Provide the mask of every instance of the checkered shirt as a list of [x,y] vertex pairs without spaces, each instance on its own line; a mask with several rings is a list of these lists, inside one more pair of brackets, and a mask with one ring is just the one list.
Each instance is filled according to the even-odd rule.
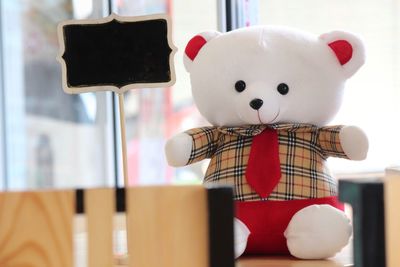
[[[271,125],[255,125],[243,127],[207,127],[197,128],[186,131],[193,139],[191,154],[188,163],[189,164],[208,158],[212,159],[204,177],[204,183],[209,184],[230,185],[234,187],[234,199],[240,201],[279,200],[318,198],[337,195],[337,182],[331,175],[326,165],[326,160],[329,156],[347,158],[340,144],[339,133],[343,126],[331,126],[319,128],[309,124],[273,124]],[[268,127],[274,129],[278,132],[279,148],[279,155],[281,170],[281,179],[269,196],[262,198],[247,183],[245,175],[253,137],[259,134]]]

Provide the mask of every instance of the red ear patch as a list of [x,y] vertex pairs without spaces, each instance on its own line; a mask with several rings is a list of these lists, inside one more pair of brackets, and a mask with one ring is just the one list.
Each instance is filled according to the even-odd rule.
[[344,40],[338,40],[328,44],[329,46],[334,52],[340,63],[342,65],[346,64],[352,58],[353,50],[353,49],[351,45],[348,41]]
[[189,41],[185,49],[185,54],[193,61],[202,47],[207,43],[207,40],[201,36],[200,35],[196,35]]

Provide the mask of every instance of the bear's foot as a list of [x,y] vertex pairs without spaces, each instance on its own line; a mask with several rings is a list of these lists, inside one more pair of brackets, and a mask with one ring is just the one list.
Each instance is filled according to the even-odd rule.
[[237,258],[243,254],[245,250],[247,245],[247,241],[250,234],[250,232],[246,225],[238,219],[236,217],[234,220],[234,246],[235,258]]
[[352,233],[352,228],[349,220],[343,212],[329,205],[311,205],[297,212],[292,218],[284,234],[287,240],[287,245],[290,252],[295,257],[303,259],[325,259],[333,256],[346,246]]

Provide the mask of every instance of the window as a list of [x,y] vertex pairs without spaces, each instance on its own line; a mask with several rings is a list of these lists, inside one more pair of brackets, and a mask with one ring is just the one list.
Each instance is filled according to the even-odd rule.
[[1,24],[0,32],[2,72],[2,110],[1,114],[3,130],[1,135],[4,154],[3,167],[6,178],[7,189],[17,189],[51,187],[70,187],[112,185],[114,181],[114,163],[112,102],[110,93],[67,95],[62,91],[60,65],[55,59],[58,52],[56,25],[60,21],[74,17],[102,17],[104,8],[101,1],[1,1]]
[[[202,119],[192,101],[189,77],[184,69],[182,61],[184,48],[189,39],[205,29],[217,29],[217,3],[213,0],[200,1],[192,0],[178,0],[172,1],[160,0],[152,1],[113,1],[113,11],[120,15],[146,15],[154,13],[167,13],[171,15],[173,27],[173,36],[174,44],[179,48],[175,58],[175,64],[177,81],[173,88],[159,88],[132,90],[125,94],[125,107],[127,134],[129,184],[200,183],[203,174],[202,167],[204,163],[176,169],[168,166],[164,155],[164,141],[174,133],[206,123]],[[122,184],[122,177],[119,177],[119,184]]]
[[274,24],[290,26],[319,34],[336,29],[351,31],[360,35],[364,39],[367,50],[367,59],[366,63],[355,76],[350,79],[347,86],[343,105],[340,112],[332,123],[338,124],[355,125],[362,127],[368,135],[370,142],[370,148],[367,160],[358,162],[335,159],[330,160],[333,170],[338,173],[367,172],[381,172],[390,165],[400,165],[400,140],[397,135],[400,130],[399,118],[400,114],[400,78],[398,74],[400,70],[400,33],[399,28],[400,2],[396,0],[388,2],[384,2],[377,0],[357,0],[351,1],[341,0],[329,1],[307,0],[270,0],[266,1],[259,1],[259,24]]
[[144,15],[156,13],[170,13],[173,25],[174,43],[180,49],[175,57],[177,76],[177,82],[174,88],[144,89],[131,91],[125,94],[129,177],[130,184],[191,183],[200,183],[203,174],[202,167],[204,163],[177,169],[168,167],[163,154],[165,140],[174,132],[204,123],[192,102],[189,78],[183,67],[182,60],[184,47],[190,38],[204,29],[217,29],[217,2],[212,0],[202,1],[167,0],[135,1],[70,0],[38,1],[1,1],[0,6],[0,43],[1,67],[0,99],[2,106],[0,120],[1,143],[0,168],[7,179],[1,179],[0,188],[15,189],[54,187],[79,187],[113,185],[117,173],[119,185],[123,184],[121,163],[118,122],[116,107],[118,103],[112,93],[89,93],[77,95],[67,95],[61,90],[60,65],[55,59],[58,52],[58,42],[56,34],[56,26],[60,21],[73,18],[82,19],[103,17],[109,14],[108,5],[115,12],[121,15]]
[[259,24],[280,24],[294,27],[318,34],[335,29],[344,29],[358,33],[364,38],[367,46],[367,63],[348,83],[343,107],[333,123],[360,125],[368,133],[370,140],[370,152],[367,161],[360,162],[332,159],[331,163],[336,173],[381,172],[386,166],[399,164],[400,140],[396,137],[400,127],[399,123],[400,79],[396,74],[399,70],[400,54],[398,50],[400,41],[398,0],[386,3],[376,0],[335,1],[325,2],[314,0],[217,0],[157,0],[143,1],[113,0],[70,0],[32,1],[0,1],[0,141],[0,173],[4,179],[0,179],[0,190],[5,188],[14,189],[50,187],[77,187],[114,185],[116,174],[118,178],[118,184],[122,185],[120,150],[116,98],[109,92],[68,95],[61,91],[60,64],[55,60],[58,50],[56,26],[59,21],[71,18],[81,19],[102,17],[109,14],[109,8],[121,15],[144,15],[158,13],[169,13],[172,19],[174,44],[179,48],[175,58],[177,81],[173,88],[146,89],[132,90],[125,94],[125,106],[127,134],[129,184],[200,183],[207,163],[203,162],[179,169],[168,167],[163,153],[165,140],[174,133],[193,127],[208,124],[198,112],[192,100],[189,77],[182,65],[183,52],[188,40],[199,32],[209,29],[225,29],[225,24],[233,28]]

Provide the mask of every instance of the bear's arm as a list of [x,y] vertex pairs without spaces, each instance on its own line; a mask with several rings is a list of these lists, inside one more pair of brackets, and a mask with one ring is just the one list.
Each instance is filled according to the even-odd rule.
[[344,158],[348,159],[348,158],[344,151],[340,141],[340,133],[342,129],[345,126],[339,125],[337,126],[330,126],[319,128],[318,135],[318,141],[317,139],[318,144],[321,149],[322,152],[325,157],[333,157]]
[[167,160],[170,166],[179,167],[183,166],[200,161],[206,158],[211,158],[215,152],[217,148],[217,143],[219,135],[219,132],[216,127],[203,127],[189,130],[185,132],[177,134],[168,140],[165,146],[165,151]]
[[323,127],[319,129],[318,142],[323,154],[327,157],[331,156],[336,157],[344,158],[352,160],[364,160],[367,156],[369,145],[368,139],[366,135],[363,130],[356,126],[343,126],[333,126]]
[[214,154],[217,149],[217,146],[220,133],[216,127],[204,127],[200,128],[195,128],[184,132],[192,138],[192,147],[189,159],[187,164],[191,164],[202,160],[206,158],[211,158]]

